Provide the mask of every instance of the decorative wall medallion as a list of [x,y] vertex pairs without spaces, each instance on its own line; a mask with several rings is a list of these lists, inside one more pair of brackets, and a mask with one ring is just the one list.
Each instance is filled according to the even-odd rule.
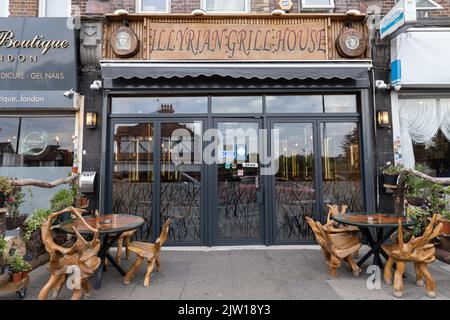
[[366,51],[367,46],[363,33],[353,28],[349,28],[342,31],[336,40],[336,47],[339,54],[343,57],[351,58],[355,58],[361,56]]
[[126,58],[134,56],[139,50],[139,41],[137,36],[133,30],[129,27],[123,26],[115,29],[111,35],[110,39],[110,43],[113,50],[116,56],[122,58]]
[[278,3],[278,8],[285,11],[290,11],[292,9],[293,3],[291,0],[279,0]]

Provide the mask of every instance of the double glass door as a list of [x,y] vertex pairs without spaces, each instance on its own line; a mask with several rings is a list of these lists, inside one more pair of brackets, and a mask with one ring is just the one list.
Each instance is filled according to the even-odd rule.
[[113,123],[113,149],[111,196],[111,212],[138,215],[143,217],[146,222],[135,237],[145,240],[154,240],[160,232],[160,226],[169,218],[173,219],[168,241],[180,243],[200,243],[203,238],[202,225],[204,180],[203,175],[201,136],[203,132],[204,121],[186,120],[180,121],[162,121],[134,123],[130,122]]

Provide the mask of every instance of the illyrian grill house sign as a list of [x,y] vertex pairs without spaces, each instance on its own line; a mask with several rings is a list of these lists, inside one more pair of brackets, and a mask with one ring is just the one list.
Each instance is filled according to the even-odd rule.
[[62,94],[71,89],[76,90],[77,78],[76,51],[75,32],[66,18],[0,18],[0,108],[73,108],[73,102]]
[[154,23],[150,25],[149,43],[150,59],[173,60],[179,59],[194,60],[204,59],[217,60],[265,60],[278,59],[282,60],[295,59],[326,59],[326,35],[324,23],[319,22],[306,22],[298,25],[230,24],[211,24],[193,23],[189,24],[165,23]]

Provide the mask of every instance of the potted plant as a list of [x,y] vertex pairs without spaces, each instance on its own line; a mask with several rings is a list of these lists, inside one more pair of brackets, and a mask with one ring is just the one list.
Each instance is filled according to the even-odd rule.
[[19,208],[25,201],[25,195],[20,187],[15,187],[9,196],[6,203],[6,207],[8,211],[8,215],[6,217],[6,230],[14,230],[19,227],[24,223],[27,218],[28,214],[20,214]]
[[[406,186],[407,190],[405,195],[407,200],[410,205],[421,207],[427,206],[427,199],[430,194],[430,190],[433,183],[421,178],[414,175],[408,175],[406,181]],[[417,166],[416,170],[422,172],[423,172],[423,166]]]
[[5,263],[5,262],[3,258],[3,254],[5,249],[7,245],[7,241],[2,237],[0,235],[0,274],[3,274],[4,272],[3,267],[4,269]]
[[450,187],[446,187],[440,184],[433,184],[431,188],[431,194],[429,198],[430,207],[430,211],[438,214],[438,221],[444,224],[441,233],[446,235],[450,234],[450,209],[449,204],[450,202],[448,198],[450,194]]
[[17,283],[21,281],[24,276],[24,272],[28,277],[28,273],[31,269],[31,266],[25,261],[24,260],[22,256],[18,254],[14,255],[9,259],[9,263],[11,270],[13,281],[15,283]]
[[397,187],[397,182],[400,175],[404,170],[404,167],[401,165],[397,166],[393,165],[388,162],[388,163],[387,167],[381,169],[383,176],[383,182],[385,187],[393,189]]
[[10,178],[4,176],[0,176],[0,208],[4,208],[6,205],[7,200],[10,195],[13,191],[15,187],[12,185],[11,180]]
[[[60,211],[66,208],[74,205],[76,198],[76,192],[73,187],[69,189],[62,189],[55,193],[53,197],[50,201],[51,206],[51,210],[54,212]],[[60,216],[59,222],[63,222],[71,219],[71,212],[67,212]]]

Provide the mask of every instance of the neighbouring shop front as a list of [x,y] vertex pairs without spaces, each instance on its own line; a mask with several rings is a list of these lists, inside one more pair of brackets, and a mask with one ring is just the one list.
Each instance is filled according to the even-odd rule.
[[[48,181],[66,177],[71,171],[77,156],[78,138],[78,107],[80,100],[77,92],[77,49],[75,32],[67,18],[0,18],[0,175],[18,178],[33,178]],[[33,209],[50,207],[48,202],[55,191],[32,187],[31,195],[26,189],[27,200],[21,207],[21,213],[31,213]]]
[[[167,217],[173,220],[170,233],[170,243],[180,245],[221,245],[302,243],[314,241],[304,216],[324,219],[327,204],[347,204],[352,212],[374,210],[374,193],[372,148],[373,118],[369,96],[371,63],[364,40],[363,16],[327,15],[315,19],[293,14],[289,18],[268,16],[221,17],[109,15],[105,32],[108,36],[103,48],[102,77],[104,94],[103,127],[104,159],[102,188],[104,211],[142,215],[146,222],[137,237],[154,240]],[[336,38],[348,44],[347,48],[335,47]],[[271,164],[278,169],[270,172]]]
[[450,177],[450,70],[446,54],[450,48],[450,28],[413,28],[391,41],[393,68],[392,83],[399,91],[392,91],[392,105],[394,137],[394,147],[396,162],[412,168],[417,167],[431,176],[440,177]]

